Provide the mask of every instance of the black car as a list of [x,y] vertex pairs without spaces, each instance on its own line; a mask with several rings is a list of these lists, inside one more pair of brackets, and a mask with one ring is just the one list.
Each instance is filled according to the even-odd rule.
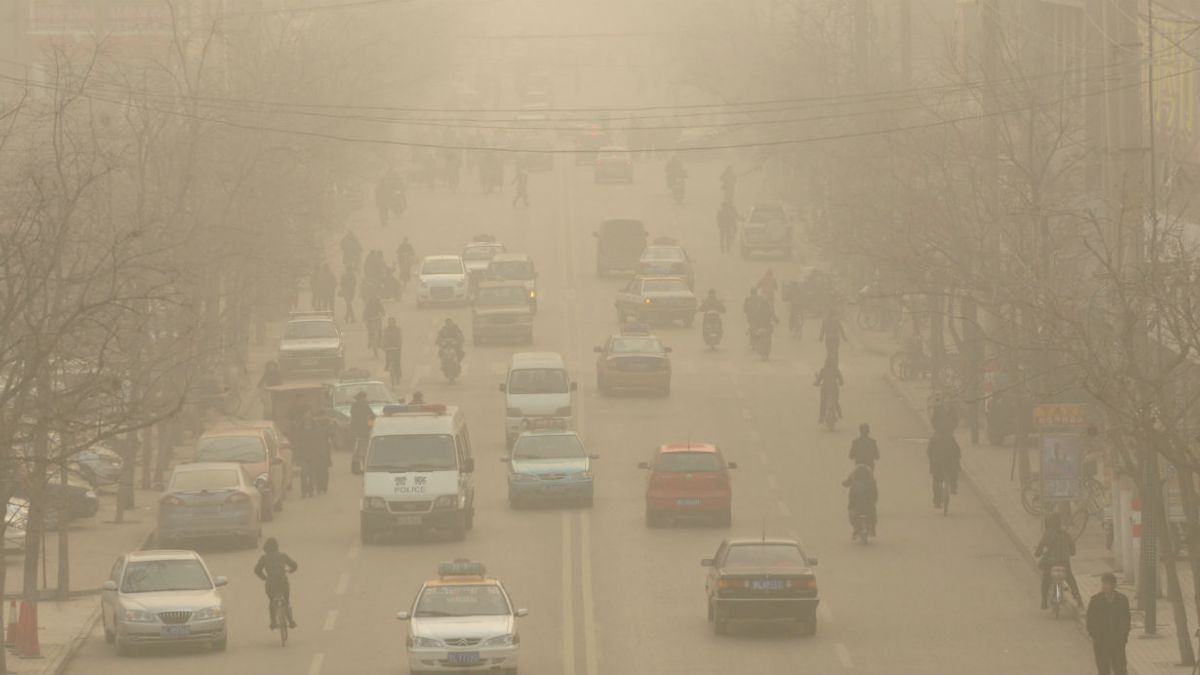
[[596,265],[596,274],[601,277],[610,272],[617,271],[634,271],[638,266],[640,257],[647,244],[648,236],[644,223],[640,220],[624,218],[611,218],[601,222],[600,227],[593,235],[598,238]]
[[[66,489],[63,489],[58,467],[52,466],[47,468],[50,473],[41,489],[47,510],[46,526],[51,529],[57,528],[59,507],[65,495],[67,501],[69,520],[94,517],[99,509],[99,498],[91,485],[77,475],[69,475]],[[29,500],[31,491],[27,479],[15,482],[13,496]],[[74,469],[68,470],[74,474]]]
[[721,543],[714,557],[702,560],[701,565],[710,569],[706,583],[708,618],[717,634],[726,634],[730,620],[788,620],[801,624],[804,635],[816,634],[817,622],[816,610],[819,602],[816,578],[813,569],[818,560],[807,556],[798,542],[785,539],[727,539]]

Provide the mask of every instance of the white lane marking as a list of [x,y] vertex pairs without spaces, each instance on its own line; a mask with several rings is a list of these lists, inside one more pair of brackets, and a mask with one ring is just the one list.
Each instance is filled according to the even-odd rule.
[[310,666],[307,672],[307,675],[320,675],[324,659],[324,653],[316,653],[311,660]]
[[850,656],[849,651],[845,644],[839,642],[834,644],[834,648],[837,654],[839,660],[845,669],[854,669],[854,664]]
[[594,619],[595,615],[590,547],[590,512],[584,511],[580,516],[581,567],[582,605],[583,612],[586,673],[590,675],[596,675],[598,671],[597,664],[598,659],[594,627],[595,623]]
[[348,573],[342,573],[339,578],[335,588],[335,595],[344,595],[347,591],[351,575]]
[[786,518],[791,518],[791,513],[789,507],[783,501],[777,503],[778,510],[781,515]]
[[562,515],[562,568],[563,626],[563,649],[564,675],[573,675],[576,671],[575,667],[574,622],[574,585],[572,579],[573,568],[572,555],[573,549],[571,535],[570,513],[565,511]]
[[779,490],[779,484],[777,478],[772,474],[768,474],[767,480],[769,487],[773,490]]
[[356,542],[352,544],[347,553],[347,557],[350,559],[356,559],[361,551],[360,543]]
[[818,613],[822,621],[827,622],[834,622],[833,614],[826,601],[822,600],[818,607]]
[[338,610],[332,608],[328,613],[325,620],[323,628],[324,631],[333,631],[338,617]]
[[744,419],[749,420],[750,420],[752,416],[751,411],[747,408],[743,408],[742,411],[742,415]]

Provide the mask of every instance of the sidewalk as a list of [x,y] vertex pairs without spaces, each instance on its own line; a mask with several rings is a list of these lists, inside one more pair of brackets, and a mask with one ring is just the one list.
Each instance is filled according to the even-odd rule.
[[[1031,566],[1030,584],[1036,584],[1039,573],[1033,553],[1041,535],[1040,519],[1026,512],[1020,502],[1020,483],[1012,468],[1014,449],[1010,446],[971,445],[968,431],[961,424],[956,436],[963,449],[961,478],[1001,526]],[[1166,598],[1159,599],[1157,613],[1157,637],[1143,638],[1143,613],[1136,608],[1135,588],[1122,586],[1119,590],[1129,596],[1133,610],[1133,626],[1127,648],[1129,671],[1141,675],[1190,675],[1191,668],[1177,665],[1179,656],[1172,606]],[[1100,591],[1100,575],[1113,570],[1112,554],[1106,547],[1100,522],[1090,521],[1077,543],[1077,554],[1071,563],[1084,601]],[[886,380],[928,428],[926,405],[930,392],[929,381],[902,382],[885,373]],[[885,335],[868,333],[854,329],[851,338],[865,351],[889,355],[894,348]],[[1187,563],[1176,563],[1184,598],[1192,597],[1193,582]],[[1052,620],[1046,612],[1039,614],[1036,606],[1030,606],[1030,620]],[[1190,629],[1197,629],[1195,608],[1188,608]],[[1077,608],[1076,617],[1083,629],[1083,608]]]

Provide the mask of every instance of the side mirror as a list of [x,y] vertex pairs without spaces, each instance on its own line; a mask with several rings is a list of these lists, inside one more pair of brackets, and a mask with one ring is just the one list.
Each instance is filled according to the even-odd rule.
[[807,563],[812,566],[817,566],[818,564],[818,559],[815,557],[809,557],[811,558],[807,558]]
[[216,576],[213,581],[215,587],[222,587],[227,585],[228,581],[227,577],[223,576]]
[[737,463],[735,462],[728,462],[727,467],[730,469],[737,469],[738,467]]
[[504,383],[500,383],[498,389],[499,387],[499,391],[504,392],[506,392],[506,384]]
[[410,619],[410,614],[406,611],[401,611],[397,613],[396,618],[401,621],[406,621]]
[[103,582],[103,591],[117,591],[118,588],[116,582],[112,580],[107,580]]
[[637,466],[638,466],[639,469],[648,470],[650,469],[650,466],[648,462],[639,462]]
[[575,392],[578,388],[578,382],[574,381],[573,380],[570,384],[570,390]]
[[520,608],[515,611],[514,615],[519,618],[528,616],[528,609]]
[[464,472],[469,473],[473,473],[475,470],[475,463],[474,458],[467,458],[464,463]]
[[700,565],[703,567],[714,567],[714,559],[710,558],[705,558],[700,561]]
[[603,353],[603,348],[600,346],[595,346],[592,350],[596,353]]

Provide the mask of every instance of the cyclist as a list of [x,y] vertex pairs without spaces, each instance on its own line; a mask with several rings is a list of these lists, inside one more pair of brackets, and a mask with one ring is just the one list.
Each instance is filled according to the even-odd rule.
[[264,581],[268,598],[270,618],[270,629],[275,630],[278,626],[278,619],[275,615],[274,600],[278,597],[283,597],[287,611],[287,619],[288,627],[293,629],[297,627],[292,616],[290,601],[290,585],[287,578],[288,573],[294,573],[298,568],[298,564],[286,554],[279,551],[278,541],[273,537],[267,539],[263,545],[264,552],[258,561],[254,569],[254,574]]
[[930,473],[932,477],[933,499],[934,508],[942,508],[945,497],[942,493],[943,482],[951,495],[957,494],[957,481],[961,456],[961,449],[953,434],[943,431],[935,431],[928,444],[927,451]]
[[1062,526],[1058,513],[1051,513],[1046,517],[1044,534],[1034,552],[1035,558],[1039,559],[1039,566],[1042,572],[1041,587],[1041,609],[1048,609],[1048,594],[1052,578],[1052,567],[1061,566],[1066,568],[1066,580],[1077,604],[1082,605],[1082,599],[1074,576],[1071,569],[1070,557],[1075,554],[1075,546],[1071,537]]
[[852,441],[849,457],[856,465],[860,464],[864,464],[868,466],[873,470],[876,462],[881,458],[876,440],[870,437],[870,426],[866,423],[862,423],[859,428],[860,432],[860,436]]

